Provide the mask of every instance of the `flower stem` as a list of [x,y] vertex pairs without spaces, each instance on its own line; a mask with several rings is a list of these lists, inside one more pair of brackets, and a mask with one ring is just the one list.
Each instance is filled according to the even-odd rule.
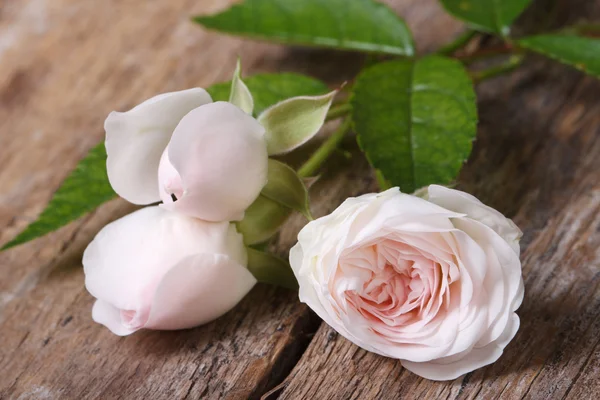
[[500,55],[513,53],[516,49],[510,44],[505,43],[499,46],[482,49],[474,53],[467,55],[463,55],[455,56],[456,59],[466,64],[479,60],[489,58],[495,57]]
[[458,37],[453,41],[440,49],[437,53],[444,55],[451,55],[458,50],[465,46],[478,32],[474,30],[467,30]]
[[298,170],[298,175],[301,177],[309,177],[315,173],[330,155],[334,152],[345,135],[350,130],[351,124],[351,118],[346,118],[331,136],[322,143],[321,145]]
[[332,120],[346,115],[350,112],[352,108],[350,104],[348,103],[341,103],[337,105],[332,107],[327,114],[326,119],[326,121]]
[[596,36],[600,35],[600,24],[594,23],[579,23],[581,24],[576,24],[565,28],[559,31],[559,33],[568,34],[574,34],[585,35]]
[[472,72],[471,76],[475,84],[484,80],[489,79],[508,72],[512,71],[522,64],[524,58],[524,54],[520,54],[511,56],[506,63],[496,66],[480,71]]

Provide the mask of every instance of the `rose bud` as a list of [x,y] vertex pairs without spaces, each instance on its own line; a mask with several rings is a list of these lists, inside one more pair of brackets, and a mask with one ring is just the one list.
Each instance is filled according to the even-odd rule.
[[105,122],[108,178],[116,193],[130,202],[143,205],[157,202],[162,199],[166,208],[209,221],[227,221],[242,220],[245,211],[258,196],[266,182],[268,158],[264,128],[258,121],[229,102],[214,102],[204,89],[197,88],[177,92],[167,93],[156,96],[125,112],[112,112]]
[[210,96],[204,89],[198,88],[161,94],[147,100],[126,112],[111,112],[105,121],[107,161],[107,170],[110,183],[117,194],[132,203],[142,205],[158,202],[160,198],[157,180],[158,167],[161,156],[169,141],[175,128],[182,118],[192,110],[202,105],[213,102]]
[[256,199],[267,182],[268,159],[267,148],[264,136],[265,131],[261,124],[233,104],[225,102],[215,102],[195,109],[186,115],[177,126],[167,147],[164,152],[160,163],[158,176],[160,195],[165,208],[209,221],[228,221],[241,220],[244,216],[244,212]]
[[233,308],[251,289],[257,281],[247,269],[247,255],[241,235],[237,233],[233,224],[208,222],[167,211],[159,207],[146,207],[109,224],[100,231],[84,252],[83,261],[86,288],[97,299],[93,307],[92,316],[95,321],[104,325],[117,335],[127,335],[143,328],[165,330],[183,329],[201,325],[217,318]]
[[299,299],[306,303],[325,321],[347,339],[369,351],[400,360],[405,368],[425,378],[436,380],[449,380],[496,361],[518,330],[519,319],[515,312],[524,297],[518,242],[522,234],[513,222],[468,194],[436,185],[427,187],[423,198],[401,193],[397,187],[379,194],[369,194],[347,200],[331,214],[311,222],[301,230],[297,243],[290,253],[290,262],[300,286]]

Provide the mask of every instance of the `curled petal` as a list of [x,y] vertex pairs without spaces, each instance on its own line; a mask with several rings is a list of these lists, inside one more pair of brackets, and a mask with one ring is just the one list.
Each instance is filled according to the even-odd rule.
[[105,122],[108,178],[115,192],[125,199],[135,204],[149,204],[160,200],[156,178],[161,155],[167,145],[176,126],[183,117],[192,110],[204,104],[210,103],[212,99],[204,89],[198,88],[161,94],[145,101],[127,112],[111,112]]
[[[162,154],[159,166],[158,173],[159,190],[161,201],[162,199],[164,205],[168,205],[183,198],[184,190],[180,175],[170,161],[168,154],[168,146]],[[167,208],[171,208],[169,205]]]
[[187,257],[180,262],[166,274],[158,286],[153,299],[148,321],[145,325],[146,328],[171,330],[188,328],[207,323],[223,315],[237,304],[252,288],[257,281],[248,269],[225,255],[204,253]]
[[441,381],[452,380],[458,377],[474,370],[490,364],[496,361],[502,354],[504,349],[516,334],[518,330],[520,322],[518,316],[513,313],[510,318],[502,335],[495,341],[481,348],[474,348],[465,351],[458,357],[451,357],[439,359],[431,362],[420,363],[401,360],[403,367],[416,374],[430,380]]
[[[267,181],[268,158],[264,136],[264,128],[254,119],[232,104],[224,102],[216,102],[197,108],[184,117],[176,128],[167,150],[168,154],[164,158],[160,169],[170,171],[170,181],[160,181],[162,198],[167,209],[210,221],[233,221],[242,219],[246,208],[256,199]],[[169,186],[175,183],[178,190],[182,190],[180,198]],[[176,194],[174,199],[170,194]]]
[[456,226],[475,240],[485,251],[487,261],[481,264],[486,266],[485,279],[483,283],[488,295],[488,303],[490,308],[488,330],[480,339],[479,345],[488,343],[497,339],[504,330],[510,316],[516,309],[512,303],[516,302],[520,303],[523,296],[523,290],[520,261],[510,245],[502,237],[489,227],[480,222],[469,219],[463,219],[455,222]]
[[96,300],[92,309],[92,317],[94,321],[107,327],[110,331],[119,336],[125,336],[131,334],[140,328],[133,329],[123,324],[121,317],[121,310],[102,300]]
[[475,220],[491,228],[506,241],[517,255],[520,253],[519,242],[523,232],[509,219],[496,210],[484,204],[473,196],[467,193],[437,185],[430,185],[428,188],[428,201],[458,213],[464,213],[470,218]]

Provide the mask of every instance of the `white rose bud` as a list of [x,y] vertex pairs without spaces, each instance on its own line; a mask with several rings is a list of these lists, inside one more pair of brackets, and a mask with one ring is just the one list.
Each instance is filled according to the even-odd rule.
[[84,252],[83,261],[86,288],[97,299],[93,307],[92,316],[95,321],[104,325],[117,335],[127,335],[143,328],[165,330],[185,329],[203,324],[217,318],[231,309],[250,291],[256,281],[247,268],[247,255],[241,235],[237,233],[233,224],[208,222],[169,212],[159,207],[146,207],[109,224],[100,231]]
[[324,320],[346,338],[364,349],[386,356],[400,359],[405,368],[425,378],[436,380],[449,380],[496,361],[519,328],[519,319],[515,312],[524,297],[518,241],[522,233],[510,220],[466,193],[433,185],[428,188],[425,199],[400,193],[398,187],[379,194],[369,194],[347,200],[331,214],[309,223],[300,231],[298,244],[290,251],[290,262],[300,286],[300,300],[306,303]]
[[209,94],[203,89],[196,88],[177,92],[167,93],[156,96],[144,102],[127,112],[112,112],[105,121],[108,178],[115,192],[125,199],[135,204],[150,204],[163,200],[165,208],[191,216],[211,221],[230,221],[242,219],[246,208],[255,200],[266,183],[268,158],[263,125],[232,104],[224,102],[213,103]]

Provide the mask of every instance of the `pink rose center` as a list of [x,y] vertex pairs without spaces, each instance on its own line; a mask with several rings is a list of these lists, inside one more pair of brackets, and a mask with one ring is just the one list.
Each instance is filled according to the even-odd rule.
[[446,309],[450,300],[450,284],[458,278],[458,271],[454,256],[448,253],[444,254],[438,250],[431,252],[421,248],[395,238],[382,240],[377,243],[364,245],[342,255],[335,278],[330,282],[330,290],[339,305],[347,304],[347,308],[354,310],[367,320],[374,331],[386,335],[391,330],[406,328],[413,324],[423,324],[435,318],[438,313]]

